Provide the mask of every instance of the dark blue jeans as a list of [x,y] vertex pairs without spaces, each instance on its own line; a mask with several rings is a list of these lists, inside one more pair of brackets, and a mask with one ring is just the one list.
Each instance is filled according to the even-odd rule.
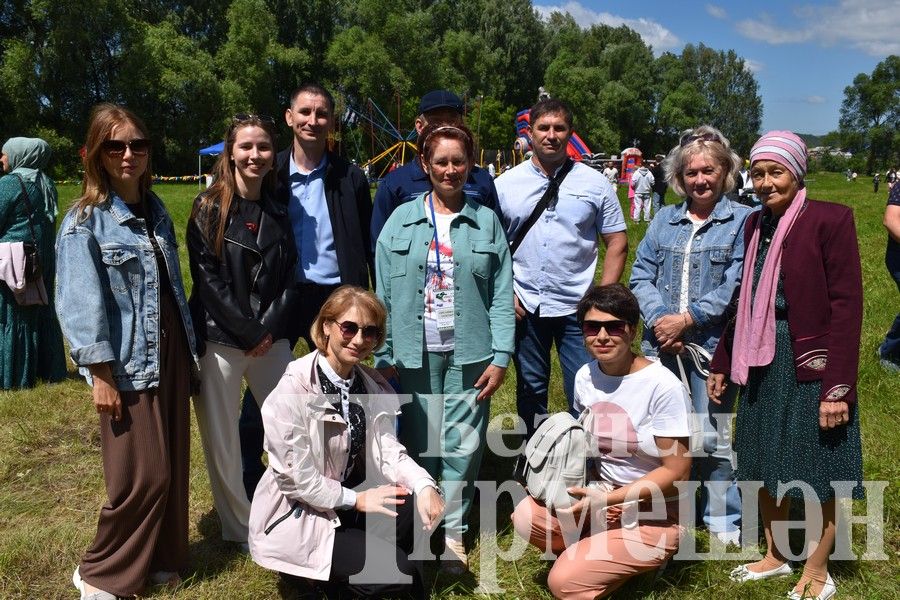
[[[881,357],[896,363],[900,364],[900,314],[898,314],[879,349]],[[900,292],[900,252],[889,252],[886,255],[885,262],[888,270],[891,274]]]
[[575,373],[590,360],[584,344],[582,333],[574,314],[558,317],[540,317],[540,308],[533,314],[527,313],[516,325],[516,352],[514,356],[517,378],[517,409],[519,417],[525,421],[528,438],[533,433],[536,427],[548,412],[548,392],[551,369],[551,348],[555,342],[562,371],[565,394],[569,410],[573,415],[573,398]]

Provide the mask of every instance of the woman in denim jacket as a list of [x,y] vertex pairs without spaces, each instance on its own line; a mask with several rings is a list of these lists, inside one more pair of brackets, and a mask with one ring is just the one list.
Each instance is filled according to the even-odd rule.
[[194,336],[180,271],[173,224],[160,199],[150,191],[151,177],[149,168],[151,144],[144,123],[126,108],[104,103],[94,108],[86,138],[82,195],[63,220],[57,237],[57,310],[72,358],[92,386],[93,403],[100,417],[101,446],[108,501],[101,509],[96,537],[72,577],[83,598],[106,600],[138,594],[147,582],[176,584],[188,558],[189,399],[192,367],[196,364]]
[[[503,381],[514,343],[514,318],[511,259],[503,228],[494,212],[466,197],[462,189],[474,161],[474,145],[471,133],[463,126],[427,126],[419,136],[420,157],[434,189],[397,208],[385,224],[376,246],[377,291],[389,311],[386,342],[376,354],[376,365],[387,379],[398,377],[402,392],[414,394],[411,402],[402,405],[400,439],[412,457],[436,479],[440,479],[448,502],[445,530],[449,557],[444,570],[458,574],[466,571],[468,562],[462,539],[474,494],[474,481],[481,461],[489,415],[489,399]],[[433,448],[441,448],[441,456],[434,456]]]
[[740,161],[721,132],[706,125],[684,132],[678,145],[672,149],[663,164],[666,179],[674,191],[685,198],[684,202],[664,208],[655,216],[637,250],[629,284],[639,300],[644,326],[642,348],[647,356],[659,356],[662,363],[678,375],[683,367],[689,385],[696,418],[702,423],[704,456],[694,457],[691,478],[702,483],[698,512],[711,533],[726,543],[739,543],[741,503],[732,465],[731,424],[727,416],[732,414],[736,389],[711,411],[705,384],[706,376],[694,361],[687,359],[685,344],[695,344],[712,353],[725,325],[725,311],[740,280],[744,252],[743,227],[751,209],[727,199],[723,194],[733,188]]

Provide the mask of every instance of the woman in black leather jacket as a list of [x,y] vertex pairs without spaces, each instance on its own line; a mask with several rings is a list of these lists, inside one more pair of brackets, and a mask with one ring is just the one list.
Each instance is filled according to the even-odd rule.
[[274,144],[275,126],[273,119],[252,115],[237,115],[226,132],[224,148],[214,168],[215,183],[195,200],[186,234],[193,288],[189,304],[200,349],[200,395],[195,398],[195,410],[203,443],[215,506],[221,521],[223,539],[239,543],[245,550],[250,505],[242,481],[238,428],[241,382],[245,378],[256,399],[262,403],[278,382],[292,358],[284,324],[291,311],[289,296],[297,256],[286,207],[275,200]]

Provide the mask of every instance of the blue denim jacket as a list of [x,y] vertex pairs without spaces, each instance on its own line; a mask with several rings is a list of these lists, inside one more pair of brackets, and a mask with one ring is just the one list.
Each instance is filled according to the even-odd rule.
[[[80,214],[76,207],[67,213],[59,229],[56,248],[57,256],[56,307],[62,329],[70,345],[70,355],[90,384],[92,380],[86,365],[110,362],[113,377],[120,391],[143,390],[159,386],[160,370],[160,320],[159,273],[154,251],[148,236],[145,220],[136,218],[119,196],[113,194],[104,202]],[[180,311],[191,350],[196,363],[196,344],[181,275],[173,222],[156,194],[147,193],[147,206],[154,234],[162,250],[173,288],[174,298]]]
[[685,249],[694,227],[687,215],[688,201],[664,207],[653,219],[637,249],[631,273],[630,286],[639,302],[644,325],[642,352],[652,356],[657,354],[658,343],[651,329],[660,317],[679,312],[683,266],[686,260],[690,260],[689,300],[687,309],[695,324],[685,335],[684,341],[701,345],[709,351],[713,351],[725,325],[724,313],[741,278],[744,253],[744,224],[752,209],[723,197],[717,203],[709,219],[698,231],[694,239],[689,256],[685,256]]

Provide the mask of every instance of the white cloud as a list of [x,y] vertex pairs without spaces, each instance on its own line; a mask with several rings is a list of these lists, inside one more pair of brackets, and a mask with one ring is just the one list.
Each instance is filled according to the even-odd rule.
[[827,101],[823,96],[815,95],[811,95],[804,98],[804,102],[812,105],[823,104]]
[[639,34],[645,43],[651,46],[657,55],[663,52],[678,48],[684,44],[674,33],[655,21],[641,17],[636,19],[621,17],[605,12],[596,12],[575,1],[570,1],[563,5],[535,5],[534,7],[542,17],[546,19],[554,12],[569,13],[580,26],[586,28],[596,24],[602,24],[614,27],[625,25]]
[[737,30],[743,35],[751,39],[772,44],[787,44],[816,40],[825,45],[848,46],[876,57],[882,57],[891,54],[900,54],[900,12],[896,0],[838,0],[830,5],[805,5],[794,11],[796,22],[774,22],[768,14],[762,14],[756,19],[743,20],[737,24]]
[[727,18],[727,14],[726,10],[722,7],[717,5],[709,4],[705,5],[706,12],[714,18],[723,20]]
[[765,68],[765,64],[757,60],[749,58],[744,58],[745,65],[749,71],[755,74],[762,72]]

